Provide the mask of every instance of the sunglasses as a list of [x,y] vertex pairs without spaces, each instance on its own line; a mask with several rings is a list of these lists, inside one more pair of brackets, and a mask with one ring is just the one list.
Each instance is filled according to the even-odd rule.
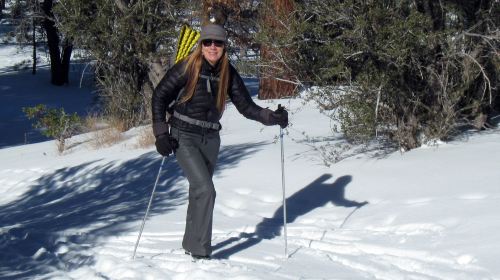
[[205,47],[210,47],[213,43],[215,46],[216,47],[223,47],[225,43],[223,42],[225,41],[217,40],[208,39],[206,40],[202,40],[202,45]]

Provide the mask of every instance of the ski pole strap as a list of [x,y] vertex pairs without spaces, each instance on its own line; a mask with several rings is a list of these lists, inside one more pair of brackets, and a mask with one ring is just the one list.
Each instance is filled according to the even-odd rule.
[[198,120],[179,113],[176,111],[174,111],[173,116],[174,117],[187,123],[198,126],[204,128],[216,130],[220,130],[220,124],[211,122]]

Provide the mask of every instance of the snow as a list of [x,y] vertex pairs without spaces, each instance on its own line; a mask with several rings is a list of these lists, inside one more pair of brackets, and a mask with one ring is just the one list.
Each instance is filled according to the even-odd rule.
[[[500,205],[500,128],[467,135],[454,141],[423,147],[403,153],[395,152],[376,157],[361,153],[326,167],[318,151],[310,147],[332,140],[330,120],[318,112],[314,105],[299,99],[266,101],[254,100],[263,107],[276,108],[279,102],[289,108],[291,125],[284,136],[288,258],[285,257],[279,129],[244,119],[230,104],[222,120],[222,147],[214,180],[217,192],[213,232],[214,260],[193,262],[181,248],[187,202],[187,183],[174,158],[167,158],[134,261],[132,255],[139,230],[162,159],[153,147],[137,148],[138,128],[127,131],[123,141],[109,147],[94,149],[89,141],[93,134],[83,134],[71,138],[68,151],[59,156],[54,142],[38,137],[19,108],[40,103],[64,106],[67,112],[77,111],[83,115],[92,105],[92,89],[87,86],[80,88],[77,82],[67,87],[51,87],[48,82],[49,74],[46,66],[35,76],[25,71],[3,71],[22,58],[22,52],[16,60],[11,49],[0,46],[0,99],[1,109],[0,181],[0,279],[11,279],[270,279],[500,279],[499,257]],[[82,68],[75,68],[72,80],[79,81]],[[255,90],[255,80],[247,79],[248,85]],[[27,145],[23,136],[26,131],[31,135]]]

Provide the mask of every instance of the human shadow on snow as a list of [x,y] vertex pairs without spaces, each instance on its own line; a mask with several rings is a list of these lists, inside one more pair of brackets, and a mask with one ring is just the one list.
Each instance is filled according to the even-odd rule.
[[[98,244],[104,238],[138,230],[147,206],[160,164],[160,158],[156,152],[151,152],[134,159],[123,162],[112,162],[101,164],[99,160],[57,170],[38,179],[30,189],[16,200],[0,206],[0,279],[31,279],[55,271],[65,272],[95,263],[88,249]],[[149,217],[169,212],[185,202],[187,197],[187,189],[179,186],[178,181],[185,179],[175,160],[172,156],[166,160],[150,211]],[[252,144],[225,146],[221,150],[217,172],[230,167],[254,153],[265,143],[261,142]],[[130,254],[134,251],[131,245]]]
[[[294,222],[297,218],[306,214],[317,208],[322,207],[331,201],[335,206],[360,208],[369,203],[367,201],[361,202],[352,201],[345,198],[345,189],[352,180],[352,176],[348,175],[342,176],[338,178],[332,183],[324,183],[333,176],[329,174],[324,174],[303,188],[286,199],[287,220],[287,224]],[[259,243],[265,239],[272,239],[281,235],[281,231],[283,226],[283,204],[275,212],[271,218],[264,218],[256,227],[254,233],[242,233],[237,237],[233,237],[214,245],[214,252],[213,257],[218,258],[225,259],[236,253],[246,249]],[[228,248],[224,248],[233,243],[238,243]]]

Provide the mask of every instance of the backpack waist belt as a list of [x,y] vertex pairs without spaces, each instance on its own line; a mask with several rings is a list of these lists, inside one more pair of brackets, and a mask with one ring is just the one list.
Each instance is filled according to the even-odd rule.
[[176,111],[174,111],[173,116],[174,117],[187,123],[198,126],[204,128],[216,130],[220,130],[221,127],[219,123],[215,123],[211,122],[198,120],[179,113]]

